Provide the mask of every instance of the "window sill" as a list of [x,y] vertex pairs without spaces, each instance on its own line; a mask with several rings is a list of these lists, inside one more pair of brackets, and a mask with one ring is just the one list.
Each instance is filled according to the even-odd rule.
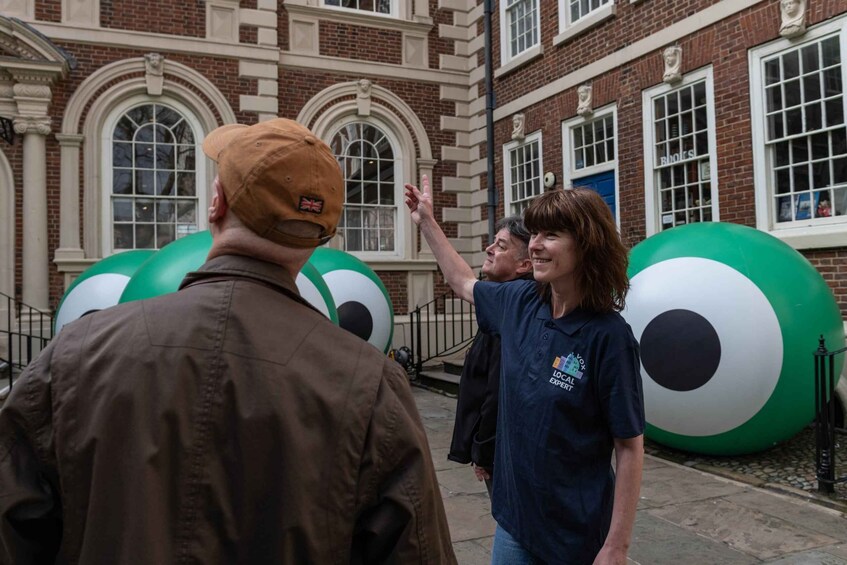
[[304,0],[286,0],[282,6],[291,14],[313,17],[323,21],[327,21],[406,32],[412,32],[420,34],[427,34],[433,27],[432,19],[416,17],[411,21],[397,16],[375,13],[358,12],[353,10],[333,7],[307,5]]
[[789,228],[781,228],[766,230],[769,234],[779,239],[793,248],[798,250],[811,249],[820,249],[847,246],[847,223],[840,223],[813,227],[809,226]]
[[495,70],[494,75],[495,78],[500,78],[510,73],[524,65],[543,55],[543,46],[539,44],[529,49]]
[[615,3],[610,3],[592,13],[566,28],[553,39],[554,46],[568,41],[584,33],[594,27],[615,16]]

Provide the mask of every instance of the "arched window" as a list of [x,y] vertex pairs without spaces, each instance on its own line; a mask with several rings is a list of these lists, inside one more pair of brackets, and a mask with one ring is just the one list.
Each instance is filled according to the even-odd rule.
[[371,124],[362,122],[353,122],[345,125],[332,137],[330,145],[342,169],[346,188],[344,214],[338,228],[344,251],[397,253],[397,206],[395,174],[395,151],[391,141],[381,129]]
[[111,192],[106,213],[111,227],[106,241],[113,251],[129,249],[158,249],[177,238],[199,231],[198,181],[196,136],[193,128],[182,112],[170,106],[157,103],[141,103],[125,111],[118,117],[109,133],[111,144]]

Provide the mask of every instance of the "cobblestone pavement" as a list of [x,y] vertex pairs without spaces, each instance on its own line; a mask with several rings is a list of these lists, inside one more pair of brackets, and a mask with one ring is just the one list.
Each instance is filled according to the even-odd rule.
[[[815,475],[815,438],[814,429],[810,426],[805,428],[793,438],[773,448],[760,453],[740,456],[712,456],[693,454],[660,445],[648,440],[645,444],[646,453],[709,472],[723,475],[759,486],[781,486],[806,492],[823,502],[829,501],[840,506],[847,506],[847,483],[836,484],[834,495],[826,495],[817,492],[818,487]],[[835,452],[835,468],[837,476],[847,476],[847,435],[838,434]]]

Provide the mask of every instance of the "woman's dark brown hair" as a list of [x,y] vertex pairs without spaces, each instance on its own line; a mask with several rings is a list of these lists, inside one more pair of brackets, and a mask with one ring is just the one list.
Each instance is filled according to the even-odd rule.
[[[556,190],[545,193],[534,200],[524,214],[524,224],[531,234],[535,234],[541,231],[558,232],[567,232],[574,238],[577,248],[576,282],[583,295],[580,307],[597,312],[621,311],[624,307],[629,281],[627,276],[628,252],[620,238],[610,209],[596,191],[583,188],[565,190]],[[551,296],[549,283],[540,283],[539,290],[543,300],[549,301]]]

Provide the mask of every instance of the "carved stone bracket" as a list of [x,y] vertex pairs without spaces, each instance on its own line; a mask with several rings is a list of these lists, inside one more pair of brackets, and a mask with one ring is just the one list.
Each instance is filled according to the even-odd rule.
[[144,55],[145,61],[145,77],[147,92],[149,96],[161,96],[163,89],[165,57],[158,53],[149,53]]
[[525,137],[525,115],[521,113],[513,115],[513,128],[511,136],[513,140],[523,141]]
[[591,85],[585,84],[579,87],[577,91],[578,95],[578,104],[576,112],[579,115],[587,118],[593,114],[593,110],[592,106],[593,100],[593,90]]
[[371,112],[371,93],[372,81],[363,78],[358,81],[357,86],[357,114],[360,116],[369,116]]
[[663,81],[669,84],[673,84],[682,80],[682,75],[681,71],[682,63],[682,48],[678,46],[672,46],[665,49],[662,54],[664,62],[664,68]]
[[806,0],[780,0],[780,7],[781,23],[779,31],[780,35],[787,38],[797,37],[805,33],[806,29]]
[[21,135],[29,133],[36,133],[45,136],[51,132],[51,118],[46,116],[40,117],[19,116],[14,119],[14,129],[16,133]]

